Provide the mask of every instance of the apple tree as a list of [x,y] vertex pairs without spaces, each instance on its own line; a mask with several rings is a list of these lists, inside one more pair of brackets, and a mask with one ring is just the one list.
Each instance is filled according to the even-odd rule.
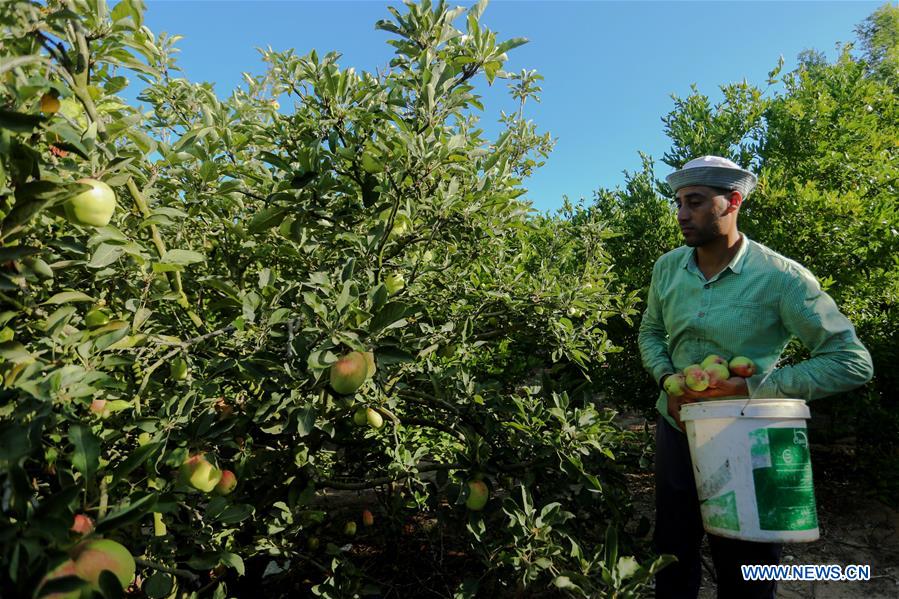
[[[635,593],[664,561],[620,556],[617,529],[628,515],[622,471],[633,439],[593,404],[595,369],[616,347],[606,332],[610,318],[634,316],[635,300],[613,273],[605,226],[539,217],[521,200],[523,179],[542,163],[553,143],[525,118],[525,104],[539,93],[535,72],[504,73],[508,53],[525,40],[501,40],[481,23],[486,1],[465,10],[412,2],[377,24],[397,51],[388,68],[374,74],[341,67],[338,53],[263,51],[266,70],[223,99],[211,87],[177,77],[176,36],[156,35],[143,24],[143,2],[124,0],[110,9],[103,0],[19,1],[0,6],[5,35],[0,73],[0,299],[0,375],[0,484],[3,488],[0,584],[24,596],[85,590],[115,597],[126,587],[151,597],[283,588],[326,596],[356,596],[384,582],[358,556],[359,545],[386,557],[403,526],[425,514],[481,565],[480,581],[461,581],[458,592]],[[499,138],[488,139],[479,125],[477,83],[509,79],[516,111],[502,115]],[[126,585],[127,567],[92,577],[78,569],[87,546],[135,559],[136,576]],[[119,94],[140,79],[142,106],[131,106]],[[91,196],[95,180],[109,187]]]

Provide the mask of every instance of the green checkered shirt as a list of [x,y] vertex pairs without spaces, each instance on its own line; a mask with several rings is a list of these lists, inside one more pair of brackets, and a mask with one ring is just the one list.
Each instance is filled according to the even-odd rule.
[[[738,355],[750,357],[757,365],[757,373],[746,380],[750,396],[762,398],[796,398],[810,400],[850,390],[868,382],[874,376],[871,355],[858,339],[853,326],[808,270],[799,264],[748,238],[743,233],[743,242],[735,258],[719,273],[708,281],[696,265],[693,247],[682,246],[662,256],[654,265],[647,303],[639,330],[639,346],[643,364],[657,383],[664,374],[677,372],[711,354],[717,354],[729,360]],[[773,369],[792,335],[796,337],[811,351],[811,357],[798,365],[778,367],[760,388],[764,374]],[[667,395],[661,391],[656,408],[674,426],[667,412]]]

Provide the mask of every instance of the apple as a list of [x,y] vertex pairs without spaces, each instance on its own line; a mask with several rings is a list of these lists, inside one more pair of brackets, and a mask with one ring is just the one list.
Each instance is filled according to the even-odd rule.
[[663,385],[667,394],[673,396],[679,396],[684,394],[685,377],[682,373],[677,373],[666,378]]
[[226,469],[222,471],[220,481],[214,486],[214,491],[216,494],[224,496],[230,494],[235,488],[237,484],[237,480],[235,474],[231,471]]
[[720,382],[728,380],[730,377],[730,373],[727,365],[715,362],[704,368],[709,378],[709,387],[714,388],[718,387]]
[[405,286],[405,282],[403,274],[399,273],[388,275],[385,280],[385,285],[389,294],[393,295],[402,290]]
[[116,197],[114,191],[105,183],[94,179],[86,178],[76,182],[89,185],[91,189],[76,195],[67,201],[63,206],[68,219],[74,224],[89,226],[100,227],[108,225],[116,207]]
[[366,418],[368,423],[372,428],[379,429],[383,426],[383,418],[380,413],[372,408],[366,408]]
[[727,366],[728,362],[720,356],[715,354],[711,354],[704,359],[699,365],[704,369],[706,369],[713,364],[718,364],[722,365]]
[[318,538],[313,536],[307,540],[307,548],[311,551],[316,551],[318,548],[320,543]]
[[83,514],[76,514],[73,520],[73,524],[70,530],[79,534],[84,535],[90,533],[94,527],[94,522],[90,517]]
[[40,108],[42,113],[52,115],[58,112],[60,108],[60,100],[51,93],[44,93],[40,99]]
[[373,525],[374,521],[372,512],[365,508],[362,513],[362,521],[364,526],[369,527]]
[[344,530],[344,534],[348,536],[354,536],[356,533],[357,526],[354,521],[350,521],[345,524]]
[[365,407],[359,407],[355,412],[353,416],[353,420],[356,425],[361,427],[366,425],[368,421],[367,410]]
[[730,372],[741,377],[751,377],[756,371],[756,366],[750,358],[742,356],[737,356],[730,361],[729,366]]
[[685,381],[687,387],[694,391],[701,392],[708,388],[709,384],[709,376],[699,364],[693,364],[684,369]]
[[91,403],[90,408],[91,412],[101,418],[107,417],[110,413],[108,409],[106,408],[107,400],[103,399],[94,399]]
[[349,394],[353,393],[365,382],[368,371],[368,365],[365,357],[362,352],[354,351],[345,355],[332,364],[330,368],[330,383],[333,390],[339,394]]
[[367,366],[367,373],[366,378],[369,379],[373,377],[376,372],[376,364],[374,355],[373,351],[364,352],[364,354]]
[[[38,586],[38,592],[47,583],[60,578],[72,576],[76,576],[74,560],[68,559],[47,574]],[[53,593],[44,595],[38,594],[42,599],[80,599],[82,596],[82,589],[78,589],[70,591]]]
[[472,480],[467,483],[469,490],[468,497],[466,500],[466,505],[469,510],[474,511],[481,511],[485,506],[489,497],[489,492],[485,482],[478,480]]
[[107,539],[97,539],[82,543],[74,548],[71,553],[74,564],[74,572],[80,578],[88,582],[94,591],[101,591],[99,580],[101,573],[105,570],[111,571],[119,581],[123,589],[127,588],[135,578],[136,566],[134,559],[125,547],[114,541]]
[[216,486],[222,478],[222,472],[212,464],[206,460],[202,453],[191,456],[181,465],[179,473],[182,481],[196,489],[206,493],[211,492]]

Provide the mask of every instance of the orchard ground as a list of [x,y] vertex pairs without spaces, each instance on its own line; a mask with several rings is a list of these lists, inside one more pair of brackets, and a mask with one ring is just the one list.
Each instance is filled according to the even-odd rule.
[[[782,563],[799,565],[822,564],[851,565],[870,565],[872,578],[865,582],[778,582],[777,597],[784,599],[852,599],[864,596],[868,599],[885,599],[899,596],[899,512],[873,496],[863,473],[858,469],[854,438],[846,438],[827,443],[814,443],[815,431],[827,425],[822,418],[816,417],[813,410],[813,418],[809,426],[812,437],[811,451],[815,489],[821,538],[817,542],[788,544],[784,546]],[[643,516],[652,521],[654,517],[654,489],[652,468],[632,472],[628,477],[634,498],[634,524]],[[711,557],[706,540],[703,545],[704,556],[703,581],[699,599],[712,599],[716,596]],[[645,431],[651,440],[655,433],[655,424],[636,414],[623,414],[618,418],[621,424],[634,431]],[[645,537],[648,543],[651,533]]]

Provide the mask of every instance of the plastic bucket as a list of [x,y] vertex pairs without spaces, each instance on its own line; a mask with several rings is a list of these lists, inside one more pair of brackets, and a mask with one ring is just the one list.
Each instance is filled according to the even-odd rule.
[[681,406],[680,416],[685,425],[705,531],[719,536],[758,542],[809,542],[819,539],[806,421],[811,416],[804,399],[740,399],[698,402]]

